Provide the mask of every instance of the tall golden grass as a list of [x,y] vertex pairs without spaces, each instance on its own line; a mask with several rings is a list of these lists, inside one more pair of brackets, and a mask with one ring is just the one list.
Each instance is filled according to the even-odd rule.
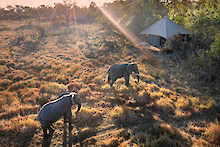
[[[71,25],[70,28],[79,30],[77,34],[73,34],[74,31],[67,32],[66,27],[60,27],[55,30],[47,23],[37,24],[44,28],[47,34],[46,38],[42,40],[39,46],[35,43],[36,39],[33,35],[40,36],[36,31],[26,30],[19,31],[14,29],[24,26],[26,22],[15,22],[13,23],[5,22],[11,31],[3,31],[0,35],[0,45],[6,49],[0,53],[0,135],[4,136],[0,139],[0,145],[4,144],[10,146],[16,145],[21,146],[28,145],[19,140],[26,140],[23,138],[28,138],[29,142],[41,138],[40,125],[36,119],[40,107],[46,103],[57,98],[60,93],[67,91],[73,91],[78,93],[83,103],[81,111],[77,114],[73,113],[73,124],[80,130],[79,137],[82,145],[89,145],[89,141],[96,139],[94,145],[107,146],[127,146],[131,145],[138,146],[180,146],[181,141],[186,146],[192,145],[190,137],[195,135],[196,145],[205,142],[211,146],[219,145],[219,124],[213,122],[218,101],[214,99],[211,95],[206,95],[202,93],[195,88],[191,89],[188,81],[186,82],[187,77],[175,76],[166,65],[163,65],[163,59],[158,59],[152,56],[151,52],[135,48],[129,44],[124,44],[118,40],[119,38],[97,25]],[[130,87],[125,86],[125,80],[122,78],[116,81],[112,89],[106,80],[107,70],[112,64],[119,63],[124,63],[132,60],[138,64],[140,73],[140,81],[138,85],[135,82],[134,78],[130,76]],[[198,131],[190,131],[184,130],[191,122],[196,119],[200,119],[207,124],[198,129]],[[61,119],[54,125],[58,128],[54,140],[61,144],[62,138],[61,130],[63,123]],[[204,116],[209,116],[209,110],[212,115],[210,124]],[[105,125],[111,125],[116,131],[108,127]],[[175,69],[176,75],[181,73]],[[116,132],[123,128],[123,132]],[[183,136],[185,132],[189,137]],[[199,133],[203,135],[202,137],[196,134]],[[29,50],[28,46],[34,50]],[[37,135],[36,139],[33,135]],[[37,22],[32,22],[33,25]],[[34,49],[36,45],[37,50]],[[37,146],[40,144],[33,144]]]

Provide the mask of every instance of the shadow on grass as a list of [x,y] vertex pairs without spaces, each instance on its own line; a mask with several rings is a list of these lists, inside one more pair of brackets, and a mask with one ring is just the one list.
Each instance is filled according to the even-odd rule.
[[36,131],[36,129],[27,129],[22,132],[16,132],[11,130],[6,132],[0,132],[0,146],[11,146],[22,147],[29,146],[29,144],[30,144],[33,137]]
[[52,136],[48,138],[43,138],[42,143],[42,147],[50,147],[51,142],[52,138]]

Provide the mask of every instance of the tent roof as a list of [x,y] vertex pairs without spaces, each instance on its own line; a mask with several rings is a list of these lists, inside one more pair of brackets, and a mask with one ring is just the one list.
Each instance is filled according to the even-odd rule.
[[166,16],[165,16],[160,20],[158,21],[153,24],[148,28],[147,28],[140,33],[141,34],[148,34],[155,35],[163,37],[167,39],[175,35],[180,34],[191,34],[182,27],[178,25],[172,21]]

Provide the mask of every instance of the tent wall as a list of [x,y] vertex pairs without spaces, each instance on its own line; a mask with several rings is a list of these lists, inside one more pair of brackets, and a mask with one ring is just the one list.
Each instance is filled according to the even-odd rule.
[[153,35],[149,35],[147,41],[148,43],[156,47],[160,47],[160,37],[158,36]]

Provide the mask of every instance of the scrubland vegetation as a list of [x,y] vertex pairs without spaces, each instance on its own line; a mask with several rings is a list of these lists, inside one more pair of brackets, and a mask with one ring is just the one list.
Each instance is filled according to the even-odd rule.
[[[61,9],[71,5],[60,4],[53,8],[42,6],[38,9],[24,8],[30,12],[40,12],[44,10],[44,13],[32,13],[37,15],[16,15],[16,11],[11,8],[7,14],[1,16],[0,31],[0,146],[41,146],[43,133],[36,118],[41,106],[47,102],[56,99],[61,92],[68,91],[74,91],[78,93],[82,101],[82,109],[77,115],[73,113],[73,145],[78,146],[154,146],[220,146],[220,127],[219,122],[220,118],[219,67],[219,53],[219,40],[217,35],[209,42],[211,49],[201,50],[192,55],[188,54],[187,58],[181,59],[178,55],[173,58],[159,57],[146,48],[137,48],[130,42],[100,14],[93,2],[89,8],[78,8],[74,10],[85,13],[77,13],[78,21],[70,21],[73,16],[69,15],[57,15],[57,18],[47,19],[56,7],[56,12],[73,9]],[[140,73],[140,81],[137,86],[133,77],[130,81],[130,87],[125,86],[124,78],[117,80],[112,90],[107,82],[107,70],[112,64],[128,62],[132,61],[138,64]],[[54,125],[56,129],[51,142],[51,146],[62,146],[63,120],[59,120]],[[112,9],[122,8],[129,5],[130,11],[135,6],[147,6],[138,1],[132,5],[129,1],[118,1],[104,5]],[[182,24],[180,12],[170,7],[164,11],[152,11],[154,15],[153,19],[159,19],[162,14],[169,12],[175,13],[175,21]],[[134,24],[130,24],[129,28],[135,32],[139,28]],[[158,6],[162,9],[163,5],[156,3],[152,6]],[[96,10],[96,15],[90,14],[91,10]],[[218,2],[216,12],[220,7]],[[202,42],[205,38],[197,39]],[[213,25],[211,29],[219,27]],[[0,9],[2,13],[7,10]]]

